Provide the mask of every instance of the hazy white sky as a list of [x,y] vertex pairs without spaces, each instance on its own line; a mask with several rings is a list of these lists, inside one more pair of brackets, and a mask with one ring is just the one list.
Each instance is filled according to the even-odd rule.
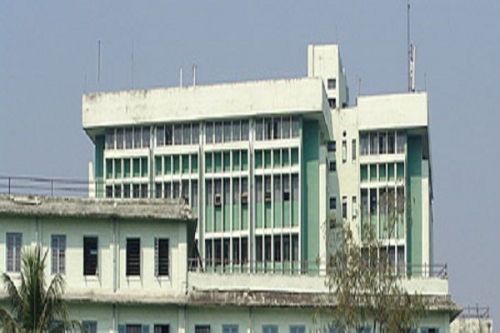
[[[191,63],[198,64],[198,84],[239,80],[304,76],[306,72],[306,46],[310,43],[339,43],[351,90],[351,96],[356,96],[360,77],[362,94],[404,91],[406,86],[406,0],[280,1],[24,1],[0,0],[0,174],[87,178],[87,162],[93,157],[92,145],[81,128],[81,96],[84,91],[127,89],[132,88],[131,51],[134,44],[134,84],[136,88],[178,85],[178,69],[184,66],[185,80],[189,82]],[[500,151],[497,134],[500,122],[499,94],[500,60],[500,1],[413,0],[412,35],[417,47],[417,88],[428,89],[430,100],[431,136],[434,190],[435,250],[436,261],[449,264],[451,294],[462,305],[479,303],[491,305],[494,320],[500,320],[500,220],[498,210],[500,203]],[[96,83],[97,40],[102,40],[102,75],[100,85]]]

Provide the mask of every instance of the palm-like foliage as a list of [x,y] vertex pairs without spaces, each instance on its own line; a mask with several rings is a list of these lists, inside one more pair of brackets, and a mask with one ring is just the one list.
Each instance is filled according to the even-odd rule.
[[20,279],[20,284],[17,286],[8,274],[3,273],[2,277],[3,283],[8,296],[9,310],[0,307],[0,326],[5,333],[25,333],[60,332],[67,330],[74,330],[78,325],[77,323],[69,320],[67,308],[62,298],[64,291],[64,280],[60,274],[56,274],[47,286],[44,273],[46,265],[47,252],[43,253],[40,246],[23,249],[22,260],[22,269]]

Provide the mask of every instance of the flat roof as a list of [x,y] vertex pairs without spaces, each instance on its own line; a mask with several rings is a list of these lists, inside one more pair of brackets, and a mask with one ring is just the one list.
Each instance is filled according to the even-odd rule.
[[209,85],[159,88],[152,89],[109,92],[100,92],[85,94],[82,98],[82,119],[83,127],[91,137],[107,127],[143,125],[159,123],[246,118],[257,116],[268,116],[284,114],[295,114],[318,119],[323,130],[331,135],[329,107],[322,79],[314,77],[302,77],[304,78],[239,82]]
[[35,196],[5,195],[0,195],[0,215],[25,216],[54,217],[69,217],[103,219],[111,218],[128,219],[148,219],[174,221],[196,221],[196,217],[192,214],[191,209],[180,200],[160,199],[108,199]]

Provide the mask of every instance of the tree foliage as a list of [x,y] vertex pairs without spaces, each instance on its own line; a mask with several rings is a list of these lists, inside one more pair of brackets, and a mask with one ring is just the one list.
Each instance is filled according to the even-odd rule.
[[63,278],[60,274],[56,274],[47,286],[45,278],[45,272],[47,252],[43,253],[39,246],[22,249],[22,264],[20,278],[20,283],[15,283],[11,276],[5,273],[2,274],[2,280],[8,297],[6,298],[10,309],[0,308],[0,328],[6,333],[28,333],[56,332],[71,331],[75,330],[79,327],[78,323],[70,320],[68,314],[67,307],[62,297],[64,290],[64,282]]
[[[383,247],[372,225],[362,223],[360,239],[356,241],[349,225],[345,223],[335,228],[336,249],[329,259],[328,266],[328,278],[327,283],[336,300],[337,305],[333,311],[333,324],[338,329],[345,331],[370,327],[372,332],[381,332],[396,333],[407,332],[416,327],[425,310],[423,299],[421,295],[408,293],[401,283],[406,271],[406,266],[396,266],[392,257],[394,253],[389,253],[387,243]],[[389,200],[385,197],[379,202],[382,207],[381,214],[385,213],[387,217],[385,228],[385,233],[389,239],[394,237],[395,226],[401,213],[397,209],[402,205],[397,203],[400,199]]]

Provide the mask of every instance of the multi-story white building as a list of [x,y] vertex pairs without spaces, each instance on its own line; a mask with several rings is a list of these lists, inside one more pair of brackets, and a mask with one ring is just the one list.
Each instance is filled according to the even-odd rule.
[[[411,93],[359,97],[355,106],[350,106],[346,78],[337,45],[310,45],[308,51],[308,78],[86,94],[82,100],[83,127],[95,145],[95,158],[90,168],[91,196],[134,205],[134,198],[161,198],[182,199],[191,207],[197,223],[192,238],[175,239],[165,246],[182,245],[183,252],[171,259],[181,273],[164,283],[154,273],[154,238],[173,224],[147,223],[149,206],[142,199],[144,217],[129,223],[136,235],[149,239],[130,248],[141,248],[145,259],[130,277],[123,267],[103,274],[102,279],[120,280],[118,289],[86,289],[86,279],[70,277],[70,288],[80,288],[83,295],[75,307],[79,318],[94,316],[99,323],[98,330],[137,333],[140,327],[168,321],[171,331],[200,333],[221,332],[299,333],[325,326],[331,318],[314,319],[319,305],[334,307],[334,301],[323,302],[329,292],[324,280],[327,259],[335,246],[332,230],[341,222],[349,223],[358,239],[364,237],[363,230],[369,225],[390,255],[407,288],[429,297],[434,305],[422,323],[423,332],[448,332],[450,321],[458,310],[448,294],[447,275],[432,260],[432,186],[428,126],[427,94]],[[102,232],[114,240],[112,222]],[[162,203],[170,210],[168,202],[155,200],[154,209]],[[189,230],[190,218],[179,224]],[[110,200],[96,200],[95,205],[104,205]],[[74,274],[81,274],[81,265],[76,264]],[[174,285],[179,294],[168,293]],[[82,250],[80,245],[75,245],[75,253]],[[178,216],[162,216],[175,221]],[[75,237],[82,237],[82,231],[75,232]]]

